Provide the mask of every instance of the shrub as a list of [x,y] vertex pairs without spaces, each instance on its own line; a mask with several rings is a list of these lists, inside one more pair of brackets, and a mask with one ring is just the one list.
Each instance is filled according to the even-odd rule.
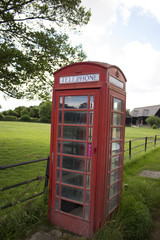
[[20,120],[22,121],[29,122],[30,120],[30,119],[29,115],[25,114],[21,116]]
[[4,116],[3,117],[2,113],[0,113],[0,120],[3,120]]
[[17,119],[17,117],[15,116],[6,115],[3,119],[5,121],[16,121]]
[[151,126],[156,125],[158,127],[160,127],[160,117],[156,116],[151,116],[146,119],[147,124]]
[[157,127],[155,123],[152,127],[153,129],[157,129]]
[[52,121],[46,117],[41,117],[40,120],[41,123],[50,123]]

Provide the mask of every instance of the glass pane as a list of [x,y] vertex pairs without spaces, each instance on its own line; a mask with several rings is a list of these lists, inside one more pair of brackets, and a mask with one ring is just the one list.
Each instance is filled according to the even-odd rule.
[[118,128],[113,128],[112,131],[112,140],[116,140],[121,138],[121,128],[120,128],[116,127]]
[[85,206],[85,219],[89,219],[89,207],[87,206]]
[[90,187],[90,176],[88,174],[86,177],[86,188],[89,189]]
[[57,155],[57,167],[60,167],[60,155]]
[[119,185],[118,182],[116,183],[110,187],[110,199],[115,195],[117,194],[119,189],[118,188]]
[[90,109],[93,109],[94,107],[94,96],[90,96]]
[[120,166],[120,156],[119,155],[115,157],[112,157],[111,160],[111,170],[112,170]]
[[122,111],[122,100],[121,100],[114,98],[113,102],[114,100],[113,106],[113,110],[118,111]]
[[116,126],[120,126],[121,124],[121,114],[117,113],[113,113],[113,125]]
[[85,171],[85,159],[76,158],[68,156],[63,156],[62,159],[62,168],[74,170],[81,171]]
[[58,126],[58,138],[61,138],[61,126]]
[[59,123],[62,123],[62,111],[59,111]]
[[84,148],[86,148],[86,144],[85,143],[77,142],[73,142],[63,141],[63,153],[75,155],[85,156],[86,149]]
[[113,210],[118,206],[118,196],[115,197],[111,200],[109,202],[109,213]]
[[59,98],[59,108],[62,108],[63,101],[63,97],[61,95]]
[[81,217],[83,217],[83,205],[82,205],[75,203],[64,200],[61,200],[61,211],[66,212],[70,214],[75,215]]
[[76,111],[64,111],[64,123],[67,124],[87,124],[87,112],[83,112],[79,111],[75,112]]
[[87,172],[90,172],[91,170],[91,160],[89,158],[87,161]]
[[61,141],[58,141],[58,143],[57,152],[60,153]]
[[60,171],[59,170],[55,171],[57,172],[56,179],[56,181],[60,181],[59,180]]
[[72,172],[62,171],[62,180],[61,178],[62,183],[64,183],[77,186],[84,187],[84,175],[77,173]]
[[88,204],[89,204],[89,200],[90,192],[88,191],[86,191],[86,196],[85,203]]
[[82,189],[78,189],[71,187],[67,186],[63,186],[62,184],[61,189],[61,195],[62,197],[70,199],[75,201],[82,202],[83,202],[84,194],[83,190]]
[[59,196],[59,184],[56,184],[56,196]]
[[120,153],[120,149],[121,151],[120,146],[120,142],[115,142],[113,143],[112,144],[112,155],[114,155]]
[[92,141],[92,137],[93,129],[94,128],[90,127],[88,129],[88,141]]
[[90,111],[89,114],[89,125],[93,125],[93,111]]
[[82,127],[68,126],[64,126],[63,129],[63,138],[65,139],[69,139],[82,140],[86,140],[86,127]]
[[88,107],[88,96],[66,96],[64,99],[64,108],[67,109],[87,109]]
[[56,198],[56,207],[55,205],[56,210],[59,210],[59,200],[60,199]]
[[110,184],[112,184],[118,180],[119,176],[119,169],[116,170],[112,172],[111,171],[110,178]]

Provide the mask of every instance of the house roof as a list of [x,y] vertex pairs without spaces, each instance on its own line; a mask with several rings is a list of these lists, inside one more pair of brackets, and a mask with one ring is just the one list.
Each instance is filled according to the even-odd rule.
[[130,115],[133,117],[143,117],[141,116],[147,117],[152,116],[156,114],[160,108],[160,105],[153,105],[155,106],[150,106],[135,108],[131,111]]

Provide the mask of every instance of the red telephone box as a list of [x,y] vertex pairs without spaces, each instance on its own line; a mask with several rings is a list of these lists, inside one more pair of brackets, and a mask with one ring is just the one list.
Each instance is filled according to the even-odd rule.
[[52,112],[51,135],[50,171],[49,219],[52,223],[75,233],[86,236],[92,236],[95,231],[99,229],[104,222],[117,207],[121,196],[122,188],[123,161],[124,147],[125,113],[126,94],[125,89],[126,79],[123,73],[118,67],[104,63],[94,62],[81,62],[66,66],[55,72],[55,81],[53,91],[53,103]]

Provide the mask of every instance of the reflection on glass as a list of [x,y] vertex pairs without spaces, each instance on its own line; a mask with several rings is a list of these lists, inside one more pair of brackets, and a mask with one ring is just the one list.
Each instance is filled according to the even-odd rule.
[[73,142],[63,141],[63,153],[75,155],[85,156],[86,149],[86,145],[85,143],[77,142]]
[[83,205],[82,205],[75,203],[64,200],[61,200],[61,211],[66,212],[70,214],[75,215],[81,217],[83,217]]
[[88,96],[67,96],[65,97],[64,98],[64,108],[67,109],[87,109],[88,107]]
[[68,199],[74,200],[79,202],[83,202],[84,194],[83,190],[82,189],[72,188],[74,187],[64,186],[62,184],[61,189],[61,196]]
[[89,125],[93,125],[93,111],[90,111],[89,114]]
[[87,161],[87,172],[90,172],[91,170],[91,160],[89,158]]
[[122,100],[121,100],[114,98],[113,101],[113,110],[118,111],[122,111]]
[[90,187],[90,176],[88,174],[86,177],[86,188],[89,189]]
[[83,171],[84,173],[85,169],[85,159],[70,157],[72,156],[63,156],[62,159],[62,168],[74,170],[79,171]]
[[121,114],[117,113],[113,113],[113,125],[116,126],[120,126],[121,124]]
[[92,141],[92,137],[93,129],[94,128],[90,127],[88,129],[88,141]]
[[58,143],[57,152],[60,153],[61,141],[58,140]]
[[120,166],[120,155],[116,156],[111,158],[111,170],[112,170]]
[[62,177],[61,179],[62,183],[73,185],[77,186],[84,187],[84,175],[77,173],[65,171],[62,171]]
[[119,189],[118,188],[119,184],[118,186],[118,182],[114,184],[110,187],[110,199],[115,195],[117,194]]
[[87,206],[85,206],[85,219],[89,219],[89,207]]
[[109,213],[115,209],[118,205],[118,196],[115,197],[111,200],[109,202]]
[[114,155],[120,153],[120,142],[116,142],[112,143],[112,155]]
[[58,210],[59,210],[59,200],[60,199],[56,198],[56,204],[55,209]]
[[110,177],[110,184],[111,184],[117,181],[119,177],[119,169],[114,170],[116,171],[111,172]]
[[89,204],[89,200],[90,192],[88,191],[86,191],[86,197],[85,195],[86,199],[85,197],[85,203],[88,204]]
[[60,167],[60,155],[57,155],[57,167]]
[[59,123],[62,123],[62,111],[59,111]]
[[87,124],[87,112],[78,111],[74,112],[76,111],[64,111],[64,123],[67,124]]
[[56,196],[59,196],[59,184],[56,184]]
[[94,96],[90,96],[90,109],[93,109],[94,107]]
[[61,95],[59,98],[59,108],[62,108],[63,101],[63,97]]
[[116,140],[121,138],[121,128],[117,128],[119,127],[115,128],[112,128],[112,140]]
[[57,172],[56,179],[56,181],[60,181],[59,180],[60,171],[59,170],[55,171]]
[[69,139],[82,140],[86,140],[86,127],[82,127],[70,126],[64,126],[63,129],[63,139]]
[[58,138],[61,138],[61,126],[58,126]]

